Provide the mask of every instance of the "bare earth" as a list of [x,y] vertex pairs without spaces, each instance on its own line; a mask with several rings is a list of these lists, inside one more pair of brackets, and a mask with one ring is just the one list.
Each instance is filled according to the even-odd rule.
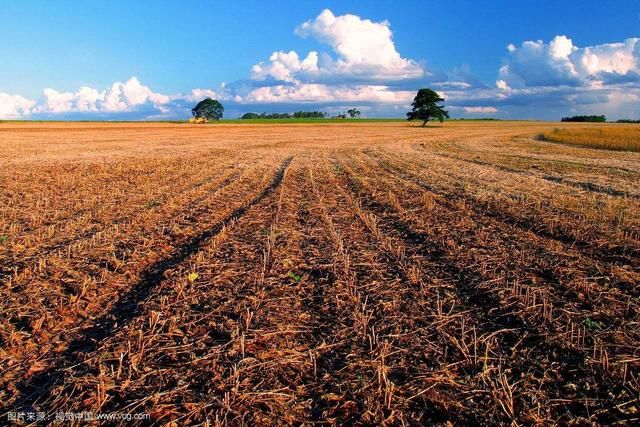
[[569,124],[526,122],[450,122],[425,128],[401,122],[376,124],[224,125],[53,123],[0,123],[0,413],[3,423],[11,411],[147,413],[158,425],[209,424],[251,425],[350,424],[364,425],[481,424],[640,424],[640,153],[616,152],[538,141],[536,134]]

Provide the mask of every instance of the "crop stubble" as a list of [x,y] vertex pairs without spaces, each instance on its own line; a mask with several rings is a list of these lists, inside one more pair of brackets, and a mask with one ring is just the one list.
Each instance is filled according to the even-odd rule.
[[637,423],[640,364],[638,321],[640,155],[558,145],[533,138],[550,127],[545,123],[451,123],[426,129],[402,123],[323,125],[235,125],[195,126],[159,124],[1,124],[2,158],[0,225],[1,297],[0,399],[4,413],[21,408],[46,411],[147,412],[160,423],[305,424],[539,423]]

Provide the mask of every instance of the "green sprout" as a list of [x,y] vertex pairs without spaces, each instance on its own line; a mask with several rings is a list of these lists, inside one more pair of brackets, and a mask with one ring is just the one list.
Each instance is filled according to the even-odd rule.
[[605,326],[602,322],[590,319],[588,316],[583,322],[583,323],[587,329],[594,330],[600,330]]
[[297,283],[301,281],[303,277],[302,275],[299,275],[294,272],[290,271],[288,273],[288,277],[292,279],[293,281]]

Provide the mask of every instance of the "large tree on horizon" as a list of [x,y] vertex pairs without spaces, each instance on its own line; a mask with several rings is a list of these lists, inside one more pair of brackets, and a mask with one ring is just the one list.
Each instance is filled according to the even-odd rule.
[[206,98],[198,103],[191,111],[195,118],[200,118],[202,117],[208,120],[220,120],[223,116],[224,108],[220,102],[216,100],[210,98]]
[[428,88],[423,88],[419,90],[412,103],[412,111],[407,113],[407,120],[423,120],[423,128],[429,120],[436,119],[442,123],[445,118],[449,118],[448,111],[444,110],[444,105],[440,104],[444,102],[444,98],[440,97],[436,92]]

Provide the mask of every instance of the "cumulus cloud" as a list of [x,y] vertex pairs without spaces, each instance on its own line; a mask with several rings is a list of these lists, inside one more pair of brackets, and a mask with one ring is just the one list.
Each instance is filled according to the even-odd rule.
[[497,84],[500,89],[544,86],[592,86],[629,81],[640,82],[640,43],[638,38],[630,38],[620,43],[612,43],[580,48],[569,38],[559,34],[548,43],[541,41],[524,41],[519,48],[512,44],[507,47],[509,56],[499,73],[500,77]]
[[30,116],[48,118],[52,117],[71,118],[98,117],[103,118],[156,118],[183,117],[189,114],[192,103],[208,97],[224,100],[230,99],[230,95],[224,92],[224,85],[220,85],[220,90],[197,88],[186,94],[168,95],[156,92],[142,83],[134,76],[123,82],[116,82],[107,88],[102,90],[86,86],[80,87],[77,91],[63,92],[50,88],[45,88],[40,98],[36,101],[26,99],[20,96],[0,93],[0,118],[25,118]]
[[318,53],[314,51],[310,52],[302,61],[295,51],[286,52],[282,51],[276,51],[270,57],[268,63],[261,62],[252,67],[251,78],[258,80],[262,80],[270,78],[280,81],[293,82],[297,81],[298,74],[303,72],[312,73],[316,73],[319,71],[318,66]]
[[162,113],[165,104],[169,103],[170,97],[162,94],[153,92],[150,88],[144,85],[134,76],[125,82],[115,82],[109,89],[101,91],[88,87],[81,87],[77,92],[60,92],[50,88],[44,89],[42,97],[31,111],[35,113],[88,113],[92,112],[111,113],[130,112],[145,104],[149,104]]
[[88,87],[82,87],[76,92],[59,92],[50,88],[45,88],[42,97],[33,111],[35,113],[64,113],[73,111],[82,112],[94,112],[98,111],[98,102],[103,99],[104,95],[95,89]]
[[134,107],[148,103],[161,110],[162,110],[162,105],[167,104],[170,100],[169,96],[158,93],[154,93],[149,87],[142,85],[136,77],[132,77],[126,83],[117,82],[112,85],[105,93],[101,104],[104,111],[110,112],[129,111]]
[[409,104],[415,92],[396,88],[398,84],[404,82],[415,82],[427,74],[417,62],[402,57],[395,47],[389,21],[376,22],[351,14],[336,16],[330,9],[325,9],[318,16],[299,25],[294,32],[301,37],[311,37],[331,48],[331,53],[311,51],[304,57],[293,51],[274,51],[267,61],[259,62],[252,67],[249,82],[242,82],[236,86],[240,88],[232,99],[241,103],[334,102],[352,102],[391,104]]
[[274,51],[267,61],[260,62],[252,67],[251,78],[258,80],[273,80],[292,83],[329,83],[378,84],[420,78],[426,74],[423,68],[413,60],[401,57],[395,46],[389,21],[376,22],[351,14],[336,16],[330,9],[325,9],[314,19],[304,22],[295,29],[295,33],[302,37],[311,37],[328,46],[332,49],[333,56],[326,52],[311,51],[304,58],[294,51]]
[[198,102],[204,99],[209,98],[215,99],[218,98],[222,98],[222,93],[217,92],[212,89],[201,88],[197,88],[192,90],[189,94],[183,95],[177,95],[170,98],[176,100],[183,100],[193,102]]
[[325,67],[326,72],[340,74],[358,75],[382,79],[399,79],[418,78],[424,76],[424,70],[413,60],[402,58],[397,50],[393,41],[389,21],[375,22],[350,14],[336,16],[328,9],[324,9],[315,19],[305,22],[296,29],[296,33],[303,37],[313,37],[320,41],[329,45],[338,56],[337,60]]
[[0,119],[18,119],[30,115],[32,107],[35,105],[35,101],[30,100],[18,95],[12,95],[4,93],[0,93]]

